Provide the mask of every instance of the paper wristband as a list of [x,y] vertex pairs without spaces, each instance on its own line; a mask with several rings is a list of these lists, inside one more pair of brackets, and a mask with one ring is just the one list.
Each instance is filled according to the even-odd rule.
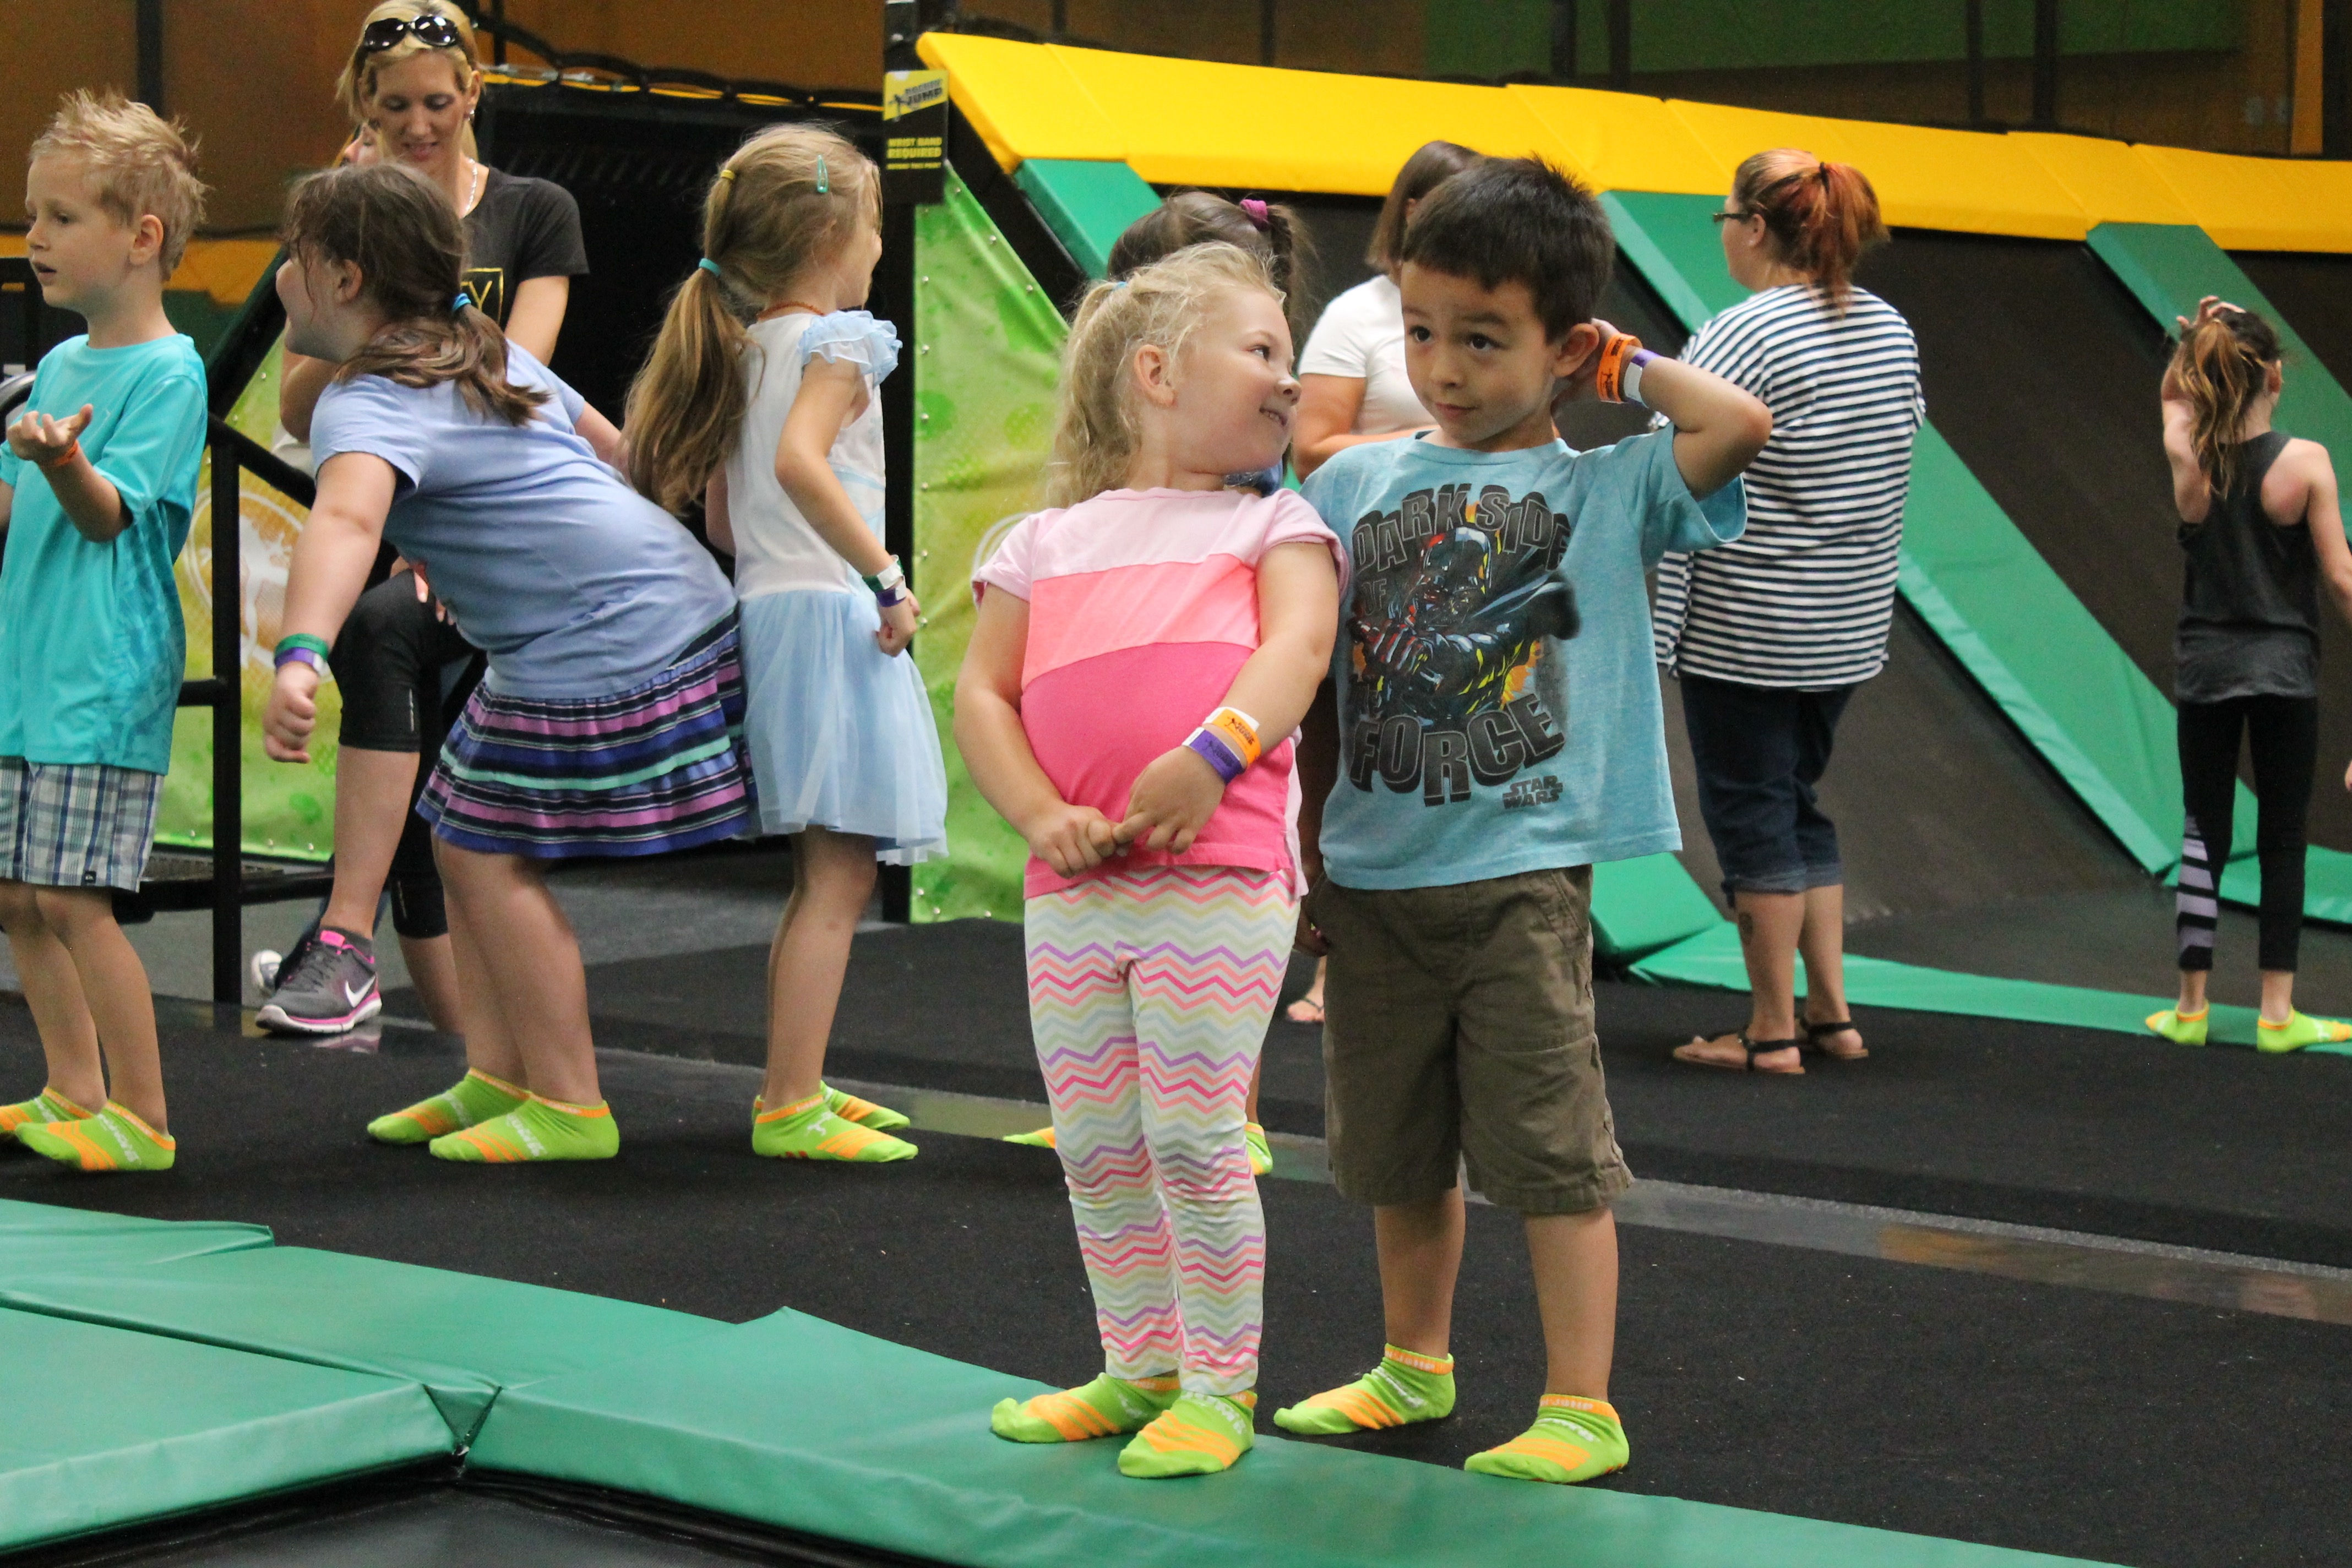
[[1221,735],[1203,728],[1195,731],[1185,744],[1188,749],[1203,758],[1229,786],[1246,771],[1247,765]]
[[1263,750],[1255,720],[1230,706],[1215,710],[1202,724],[1202,730],[1220,736],[1243,762],[1245,768],[1260,759]]
[[1601,350],[1595,374],[1595,393],[1601,401],[1618,404],[1626,401],[1622,377],[1626,362],[1643,347],[1639,339],[1632,334],[1620,333],[1611,339]]
[[282,668],[289,662],[305,662],[323,674],[330,649],[324,640],[310,634],[290,634],[278,640],[274,656],[274,668]]
[[1621,380],[1623,401],[1648,406],[1639,389],[1645,367],[1662,356],[1655,353],[1645,349],[1637,349],[1629,357],[1622,372]]

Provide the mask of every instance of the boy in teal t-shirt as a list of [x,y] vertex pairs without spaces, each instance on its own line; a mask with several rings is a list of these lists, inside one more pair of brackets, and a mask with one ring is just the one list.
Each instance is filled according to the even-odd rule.
[[150,986],[142,965],[112,916],[112,889],[137,889],[152,843],[186,646],[173,565],[187,538],[208,416],[204,366],[191,341],[174,331],[162,307],[163,288],[203,209],[191,149],[178,127],[117,96],[74,93],[35,144],[27,179],[27,252],[47,303],[82,315],[89,330],[44,356],[26,410],[9,424],[0,470],[0,919],[49,1065],[47,1082],[35,1100],[0,1106],[0,1135],[83,1171],[162,1170],[173,1164]]
[[[1316,882],[1302,909],[1301,945],[1326,952],[1327,1135],[1335,1185],[1373,1209],[1390,1344],[1367,1376],[1276,1413],[1276,1424],[1297,1434],[1342,1434],[1443,1417],[1455,1405],[1449,1317],[1465,1231],[1461,1168],[1486,1198],[1523,1215],[1548,1352],[1545,1393],[1532,1427],[1466,1465],[1496,1477],[1573,1484],[1622,1467],[1630,1448],[1610,1396],[1618,1262],[1610,1205],[1632,1182],[1614,1138],[1594,1028],[1591,971],[1591,865],[1677,847],[1643,574],[1664,552],[1699,550],[1738,537],[1746,523],[1739,474],[1769,437],[1769,411],[1727,381],[1648,353],[1591,315],[1614,253],[1609,223],[1591,193],[1534,160],[1490,160],[1455,175],[1422,201],[1405,237],[1399,276],[1409,380],[1439,426],[1433,436],[1349,447],[1309,477],[1303,493],[1348,544],[1350,567],[1333,661],[1337,714],[1310,723],[1301,759],[1303,859]],[[1597,451],[1573,452],[1556,437],[1549,410],[1559,390],[1647,404],[1674,426]]]

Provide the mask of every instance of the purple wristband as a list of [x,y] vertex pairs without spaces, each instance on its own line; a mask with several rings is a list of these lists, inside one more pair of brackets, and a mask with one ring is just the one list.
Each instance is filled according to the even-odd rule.
[[1246,771],[1246,765],[1223,739],[1206,730],[1195,731],[1185,745],[1210,763],[1226,784],[1230,784]]
[[1621,374],[1621,384],[1624,400],[1647,405],[1638,394],[1643,371],[1647,365],[1662,357],[1658,353],[1643,348],[1634,350],[1630,355]]
[[323,675],[326,668],[324,659],[313,649],[301,646],[279,647],[274,657],[274,668],[282,668],[290,662],[301,662],[310,665],[314,670]]

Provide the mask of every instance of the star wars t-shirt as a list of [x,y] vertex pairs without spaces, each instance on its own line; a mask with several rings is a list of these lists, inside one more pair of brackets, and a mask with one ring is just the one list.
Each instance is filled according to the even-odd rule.
[[578,277],[589,272],[577,204],[569,192],[550,181],[509,175],[493,168],[487,172],[482,197],[465,219],[467,252],[464,283],[477,304],[503,329],[509,320],[515,289],[525,280],[544,276]]
[[1678,848],[1644,574],[1668,551],[1697,551],[1739,537],[1746,520],[1738,480],[1700,501],[1681,478],[1666,429],[1581,453],[1560,443],[1495,455],[1437,446],[1422,437],[1344,448],[1307,480],[1303,494],[1348,546],[1349,571],[1334,657],[1341,748],[1339,774],[1325,807],[1319,842],[1328,875],[1342,886],[1372,889],[1443,886]]

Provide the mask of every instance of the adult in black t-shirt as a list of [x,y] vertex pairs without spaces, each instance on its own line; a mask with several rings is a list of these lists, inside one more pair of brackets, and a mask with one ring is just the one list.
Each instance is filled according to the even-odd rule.
[[[482,663],[414,574],[404,569],[361,596],[331,659],[343,704],[337,772],[334,887],[318,926],[284,956],[257,952],[253,966],[264,1026],[304,1034],[342,1033],[381,1007],[373,945],[378,901],[387,890],[408,972],[435,1025],[467,1036],[477,1067],[512,1081],[520,1070],[503,1023],[462,1007],[458,963],[426,826],[412,808],[451,715],[478,680]],[[387,0],[372,10],[336,90],[359,132],[344,160],[399,159],[438,184],[465,222],[467,294],[520,345],[544,363],[552,357],[573,277],[588,272],[576,202],[549,181],[507,175],[476,160],[469,121],[481,88],[470,25],[447,0]],[[311,413],[335,366],[289,353],[281,386],[280,421],[294,438],[307,441]]]

